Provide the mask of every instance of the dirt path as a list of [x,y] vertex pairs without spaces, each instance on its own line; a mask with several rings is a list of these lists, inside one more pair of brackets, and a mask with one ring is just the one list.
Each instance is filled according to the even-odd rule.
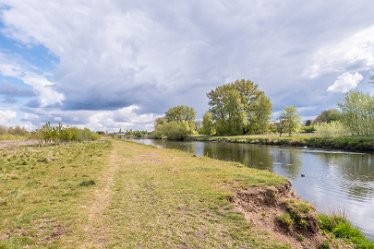
[[0,140],[0,149],[7,148],[11,148],[20,146],[33,145],[38,143],[38,141],[34,140]]
[[87,208],[88,218],[87,223],[84,227],[85,236],[83,242],[79,248],[104,248],[107,240],[107,231],[105,230],[104,217],[105,213],[111,202],[113,193],[112,194],[112,189],[115,183],[114,176],[120,167],[121,159],[118,149],[120,147],[113,144],[112,150],[107,164],[107,169],[103,171],[100,181],[96,189],[93,194],[94,198],[93,202],[89,204]]

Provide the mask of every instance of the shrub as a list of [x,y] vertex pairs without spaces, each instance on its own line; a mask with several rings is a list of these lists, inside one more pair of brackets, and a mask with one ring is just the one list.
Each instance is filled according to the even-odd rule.
[[83,129],[72,127],[65,128],[60,124],[54,127],[49,124],[51,123],[46,123],[44,126],[32,133],[32,138],[37,139],[43,140],[46,144],[52,141],[58,143],[60,142],[81,141],[95,140],[99,138],[100,135],[91,131],[87,128]]
[[190,131],[189,130],[183,123],[173,121],[171,122],[167,122],[161,125],[159,125],[158,129],[154,134],[155,137],[159,138],[163,138],[165,137],[170,140],[183,140],[190,135]]
[[338,121],[333,121],[329,123],[319,123],[315,125],[316,134],[322,137],[335,137],[348,135],[349,133],[348,129],[340,122]]

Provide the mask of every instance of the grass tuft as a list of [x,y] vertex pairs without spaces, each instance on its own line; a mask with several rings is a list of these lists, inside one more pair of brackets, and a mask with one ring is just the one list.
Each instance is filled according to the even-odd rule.
[[96,185],[95,181],[93,180],[86,180],[82,181],[79,185],[79,186],[84,187]]
[[344,239],[352,243],[356,249],[374,249],[374,244],[365,237],[360,230],[356,228],[347,220],[343,217],[338,215],[333,215],[329,216],[321,213],[318,217],[318,221],[320,226],[324,233],[329,233],[333,234],[337,238]]

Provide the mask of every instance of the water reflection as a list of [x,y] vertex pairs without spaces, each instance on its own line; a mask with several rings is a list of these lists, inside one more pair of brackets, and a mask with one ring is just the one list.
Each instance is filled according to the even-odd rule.
[[[353,224],[361,228],[370,239],[374,241],[374,154],[368,154],[346,153],[318,150],[312,150],[300,148],[255,145],[247,144],[222,143],[206,142],[172,142],[156,140],[146,140],[137,140],[146,144],[150,144],[162,147],[184,150],[194,154],[208,156],[216,159],[240,162],[250,167],[270,170],[276,173],[287,177],[291,182],[298,195],[314,204],[319,210],[324,212],[339,211],[344,211],[351,220]],[[301,177],[302,173],[306,177]]]

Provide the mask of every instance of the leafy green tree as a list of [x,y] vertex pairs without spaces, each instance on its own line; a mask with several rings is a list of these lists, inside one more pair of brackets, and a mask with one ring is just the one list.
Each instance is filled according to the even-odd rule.
[[175,107],[169,108],[164,117],[157,118],[155,122],[155,131],[152,136],[155,138],[165,138],[173,140],[183,140],[189,135],[193,134],[195,131],[195,118],[196,114],[193,108],[186,106],[181,105]]
[[253,108],[251,109],[253,110],[248,113],[248,125],[249,131],[247,132],[254,134],[263,134],[267,132],[269,127],[269,121],[272,110],[272,106],[271,102],[268,97],[267,97],[262,93],[260,93],[257,100],[254,104]]
[[296,132],[300,126],[301,120],[301,118],[297,111],[296,107],[292,106],[287,106],[282,112],[279,118],[280,119],[280,123],[285,127],[285,131],[287,132],[290,137],[294,131],[295,132]]
[[374,96],[365,93],[354,91],[350,91],[345,97],[338,105],[342,111],[342,120],[343,124],[349,128],[350,132],[354,135],[360,135],[364,136],[369,135],[374,135]]
[[215,133],[215,128],[212,113],[208,111],[204,114],[202,123],[202,127],[200,131],[202,134],[209,135],[214,135]]
[[165,114],[165,118],[167,122],[175,122],[182,123],[191,134],[192,134],[195,129],[196,129],[195,124],[195,118],[196,114],[195,110],[191,107],[186,106],[182,105],[180,105],[173,107],[169,108]]
[[318,115],[314,121],[316,123],[322,123],[326,122],[329,123],[333,121],[339,121],[341,118],[341,114],[338,110],[334,109],[330,109],[322,112]]
[[208,93],[207,95],[209,99],[210,111],[212,114],[212,118],[215,124],[216,132],[219,135],[233,135],[249,133],[259,133],[263,131],[263,128],[268,126],[271,114],[271,104],[269,100],[262,91],[258,90],[258,86],[251,81],[247,80],[239,80],[229,83],[217,87]]

